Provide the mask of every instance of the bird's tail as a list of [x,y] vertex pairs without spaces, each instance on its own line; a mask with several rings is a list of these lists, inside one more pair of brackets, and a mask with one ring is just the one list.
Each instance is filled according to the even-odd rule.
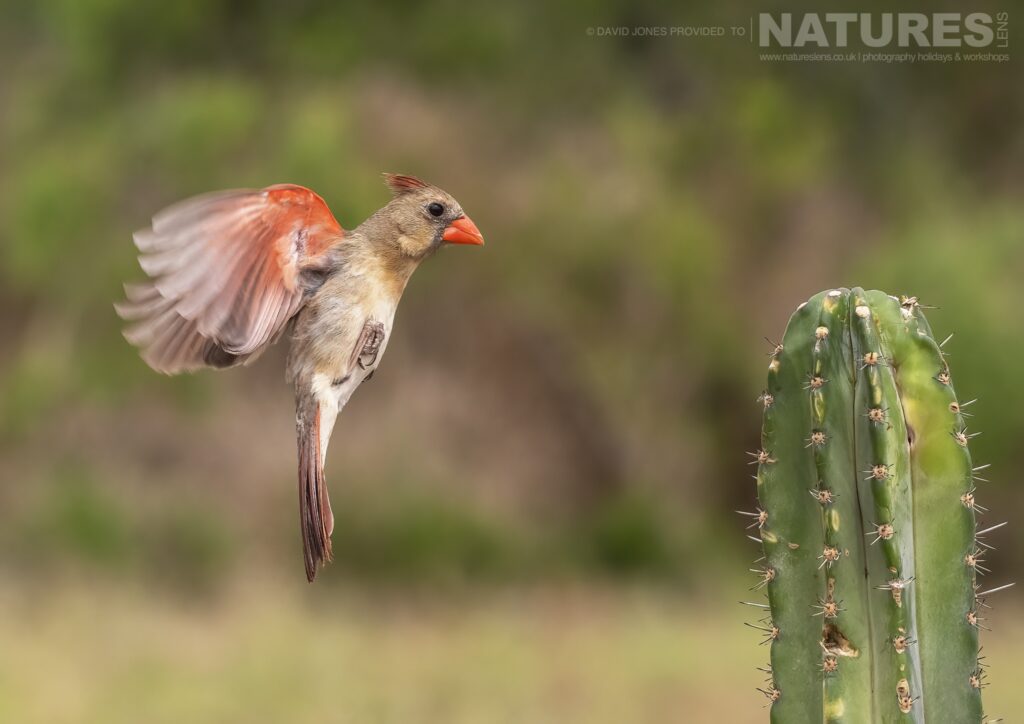
[[313,396],[300,399],[297,417],[298,451],[298,487],[300,502],[300,518],[307,579],[312,583],[320,566],[332,559],[331,538],[334,520],[323,470],[324,459],[332,420],[323,425],[321,405]]

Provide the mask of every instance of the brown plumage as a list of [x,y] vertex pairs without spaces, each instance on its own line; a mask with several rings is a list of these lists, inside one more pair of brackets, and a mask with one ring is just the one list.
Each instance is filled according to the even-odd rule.
[[187,200],[154,216],[152,227],[135,234],[140,264],[149,278],[142,284],[126,286],[126,301],[116,306],[119,314],[132,323],[125,331],[126,338],[141,349],[142,358],[155,370],[169,375],[206,367],[222,368],[250,362],[290,328],[291,344],[287,367],[288,380],[295,386],[300,517],[307,578],[312,582],[319,566],[330,559],[333,518],[323,471],[327,447],[336,417],[360,383],[373,373],[388,343],[397,304],[414,269],[444,243],[483,244],[481,233],[449,194],[412,176],[385,175],[394,199],[353,230],[345,232],[319,196],[302,186],[278,185],[259,190],[227,191]]

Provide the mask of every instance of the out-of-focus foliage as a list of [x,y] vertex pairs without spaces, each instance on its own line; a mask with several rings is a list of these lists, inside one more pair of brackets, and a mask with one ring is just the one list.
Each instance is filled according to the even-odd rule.
[[[942,309],[930,315],[938,334],[951,333],[958,387],[978,402],[976,457],[995,466],[986,502],[1004,508],[1022,501],[1010,482],[1024,422],[1023,339],[1014,315],[1024,306],[1024,212],[1019,204],[1024,163],[1019,64],[775,64],[759,61],[751,44],[734,39],[616,38],[587,35],[590,26],[746,24],[753,9],[594,1],[581,6],[387,3],[165,2],[66,1],[5,4],[0,13],[0,335],[0,493],[2,560],[25,575],[68,567],[133,578],[145,572],[173,586],[207,586],[258,566],[297,570],[291,404],[278,350],[247,369],[170,379],[151,373],[122,339],[111,306],[123,281],[138,276],[129,235],[163,205],[211,189],[292,181],[318,189],[344,225],[353,226],[386,200],[380,171],[414,172],[454,192],[485,232],[485,249],[447,251],[420,269],[407,292],[387,361],[338,424],[327,470],[339,516],[331,578],[517,580],[551,576],[640,575],[696,585],[701,574],[731,566],[743,539],[706,544],[753,495],[742,451],[757,445],[757,396],[763,376],[762,336],[779,334],[792,307],[820,288],[855,284],[914,294]],[[1019,562],[1024,550],[1010,546],[1005,563]]]
[[[978,499],[995,510],[1021,511],[1017,453],[1024,430],[1023,340],[1017,315],[1024,306],[1024,165],[1019,18],[1011,16],[1011,63],[879,64],[763,63],[746,38],[600,37],[588,27],[747,25],[758,4],[593,0],[578,4],[179,0],[55,0],[0,3],[0,638],[0,720],[21,722],[422,721],[762,721],[756,686],[763,652],[739,624],[745,561],[755,555],[732,509],[753,505],[745,451],[756,448],[767,345],[796,305],[822,288],[855,284],[920,296],[937,335],[947,335],[959,394],[977,397],[974,458],[994,465]],[[483,250],[448,249],[417,272],[406,293],[384,364],[347,407],[336,428],[326,469],[337,519],[334,562],[311,588],[303,582],[296,510],[293,412],[279,348],[248,368],[171,379],[151,372],[123,340],[112,306],[124,281],[139,278],[130,233],[174,200],[215,189],[295,182],[317,189],[348,228],[386,202],[381,171],[415,173],[455,193],[489,240]],[[1020,692],[1006,685],[1022,644],[1011,610],[991,621],[1001,633],[984,644],[994,682],[985,699],[993,715],[1021,709]],[[1020,567],[1024,546],[1003,530],[990,559],[997,573]],[[857,12],[892,11],[884,2],[866,0]]]

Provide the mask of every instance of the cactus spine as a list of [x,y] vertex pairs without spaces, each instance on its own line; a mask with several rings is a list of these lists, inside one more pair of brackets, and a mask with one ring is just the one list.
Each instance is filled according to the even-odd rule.
[[977,477],[968,448],[969,434],[940,345],[935,340],[916,300],[858,288],[824,291],[799,308],[791,318],[782,343],[772,353],[765,393],[761,450],[754,453],[759,506],[751,524],[759,529],[764,555],[755,569],[769,605],[753,603],[767,613],[760,626],[771,645],[770,678],[762,690],[771,702],[771,721],[786,724],[813,722],[982,722],[982,673],[978,659],[979,606],[984,605],[976,578],[984,572],[984,544],[976,535],[974,484]]

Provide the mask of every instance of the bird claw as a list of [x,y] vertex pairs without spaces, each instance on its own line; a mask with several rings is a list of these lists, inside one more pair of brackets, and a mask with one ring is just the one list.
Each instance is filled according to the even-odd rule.
[[365,324],[360,337],[361,344],[357,347],[359,350],[357,358],[357,363],[360,369],[365,370],[371,367],[376,363],[385,334],[383,322],[368,320]]

